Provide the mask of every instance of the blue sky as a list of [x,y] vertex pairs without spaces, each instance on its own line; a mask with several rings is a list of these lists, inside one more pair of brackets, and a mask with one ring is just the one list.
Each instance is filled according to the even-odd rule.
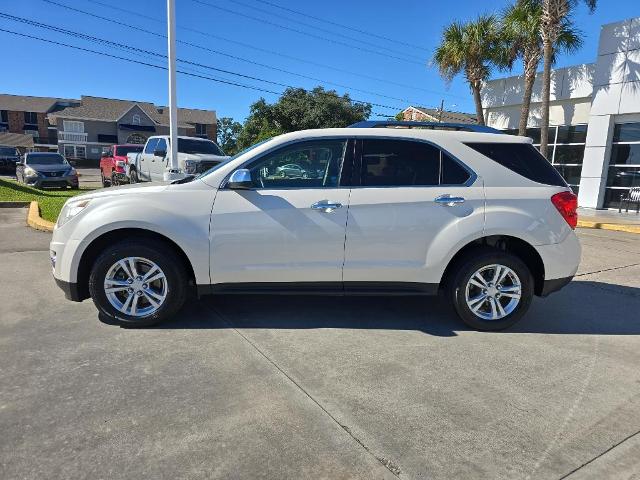
[[[390,2],[374,0],[303,2],[291,0],[266,0],[271,3],[352,27],[347,29],[294,14],[257,0],[176,0],[177,39],[194,45],[178,44],[177,51],[180,59],[281,84],[311,88],[321,82],[282,71],[323,80],[325,87],[348,93],[354,98],[380,104],[373,112],[391,115],[408,104],[436,107],[443,98],[447,109],[473,111],[472,99],[463,79],[456,79],[448,87],[428,63],[444,26],[454,20],[467,20],[482,13],[499,11],[509,2],[502,0],[440,2],[424,0]],[[3,54],[0,93],[78,98],[80,94],[167,103],[167,75],[165,71],[0,32]],[[152,34],[69,10],[43,0],[2,0],[0,12],[162,54],[166,54],[166,2],[162,0],[53,0],[58,3],[157,33]],[[179,106],[217,110],[219,116],[231,116],[241,121],[248,114],[250,105],[262,96],[272,102],[277,95],[180,75],[178,79]],[[595,14],[589,15],[583,6],[578,9],[575,19],[584,34],[584,47],[577,55],[559,57],[557,65],[562,66],[595,61],[600,25],[640,15],[637,0],[601,0]],[[0,29],[6,29],[151,63],[162,64],[161,58],[88,42],[83,39],[0,18]],[[179,62],[179,68],[198,74],[281,92],[285,87]],[[421,47],[417,48],[362,34],[356,29]],[[307,34],[282,29],[266,22],[278,23]],[[254,64],[263,64],[280,70]]]

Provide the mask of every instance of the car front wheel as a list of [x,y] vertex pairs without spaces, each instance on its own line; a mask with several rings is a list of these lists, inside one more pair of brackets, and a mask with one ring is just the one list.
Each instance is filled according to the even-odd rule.
[[531,303],[533,295],[533,278],[527,266],[517,257],[509,253],[497,250],[489,250],[481,252],[476,251],[462,259],[455,268],[449,288],[449,294],[456,312],[465,323],[475,329],[488,331],[505,329],[515,324],[527,311]]
[[100,312],[116,323],[125,326],[140,327],[149,326],[171,318],[183,306],[187,293],[188,277],[181,259],[169,248],[161,242],[155,240],[137,241],[122,241],[109,248],[96,260],[90,273],[89,288],[92,299]]
[[134,184],[139,182],[138,176],[136,170],[132,169],[129,174],[129,179],[131,184]]

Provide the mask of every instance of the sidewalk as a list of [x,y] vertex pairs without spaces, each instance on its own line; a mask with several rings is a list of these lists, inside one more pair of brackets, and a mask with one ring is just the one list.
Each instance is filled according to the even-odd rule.
[[633,233],[640,233],[640,215],[633,211],[619,213],[614,210],[600,210],[584,208],[578,208],[578,227],[587,228],[594,228],[621,231]]

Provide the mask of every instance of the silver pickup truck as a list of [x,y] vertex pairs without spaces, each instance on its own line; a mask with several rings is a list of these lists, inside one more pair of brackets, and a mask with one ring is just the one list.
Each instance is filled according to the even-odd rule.
[[[131,183],[154,181],[162,181],[167,167],[170,163],[170,136],[152,136],[147,141],[142,152],[128,154],[126,173]],[[229,159],[222,151],[214,141],[195,137],[178,136],[178,167],[181,176],[197,175]]]

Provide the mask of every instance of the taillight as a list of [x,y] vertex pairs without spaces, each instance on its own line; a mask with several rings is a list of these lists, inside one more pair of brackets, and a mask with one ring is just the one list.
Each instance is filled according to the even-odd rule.
[[572,229],[576,228],[578,220],[577,208],[578,208],[577,196],[571,192],[565,191],[553,195],[550,200],[562,216]]

